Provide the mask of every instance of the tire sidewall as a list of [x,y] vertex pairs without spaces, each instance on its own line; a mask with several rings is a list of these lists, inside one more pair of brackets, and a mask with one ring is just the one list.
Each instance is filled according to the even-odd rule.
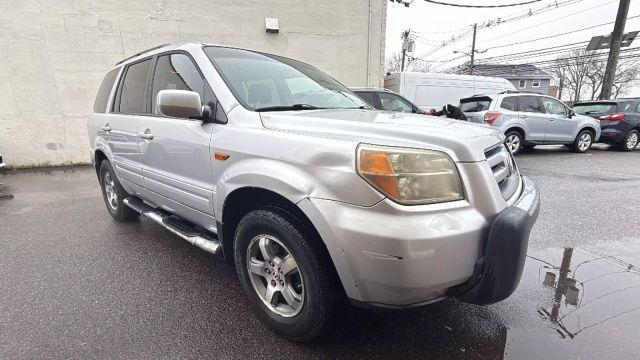
[[[304,233],[298,229],[285,218],[268,210],[257,210],[249,213],[241,220],[237,228],[234,241],[234,253],[236,268],[241,285],[254,310],[258,317],[277,333],[292,340],[304,341],[314,337],[322,328],[327,316],[320,283],[314,270],[317,264],[313,264],[314,259],[306,254],[312,249],[305,245]],[[304,303],[300,312],[292,317],[283,317],[270,310],[263,302],[255,291],[251,282],[246,264],[246,253],[250,240],[261,234],[271,235],[281,241],[295,258],[304,283]],[[280,221],[286,222],[288,226],[283,227]]]
[[[132,221],[138,218],[139,214],[125,205],[123,201],[128,195],[125,190],[121,186],[113,168],[111,164],[108,160],[103,160],[99,169],[99,181],[104,202],[108,212],[115,220],[124,222],[125,221]],[[118,198],[118,205],[116,210],[113,210],[109,205],[104,185],[104,174],[109,172],[114,182],[114,188]]]
[[519,146],[516,150],[512,152],[512,155],[516,155],[516,154],[520,153],[523,148],[524,139],[522,135],[517,131],[509,131],[505,136],[505,138],[507,138],[513,135],[514,135],[518,136],[519,140]]
[[[594,142],[594,136],[592,132],[588,130],[584,130],[580,131],[576,138],[574,142],[573,149],[576,152],[580,153],[584,153],[588,151],[590,149]],[[579,142],[580,138],[585,134],[589,135],[591,140],[590,145],[586,149],[582,150],[579,147]]]
[[628,151],[633,151],[638,146],[638,142],[633,148],[629,148],[627,145],[627,141],[631,135],[631,134],[635,133],[639,136],[640,136],[640,132],[639,132],[636,130],[631,130],[625,137],[621,145],[622,145],[623,150]]

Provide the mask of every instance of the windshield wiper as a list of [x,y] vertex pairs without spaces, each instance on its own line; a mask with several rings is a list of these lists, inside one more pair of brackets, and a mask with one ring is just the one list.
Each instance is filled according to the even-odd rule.
[[321,107],[317,107],[312,105],[306,104],[295,104],[291,105],[283,105],[263,107],[255,109],[255,111],[259,112],[274,111],[288,111],[307,110],[324,109]]

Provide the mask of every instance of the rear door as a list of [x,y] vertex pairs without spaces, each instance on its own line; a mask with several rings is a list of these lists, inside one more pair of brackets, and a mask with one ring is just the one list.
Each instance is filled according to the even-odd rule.
[[112,154],[113,165],[120,181],[126,182],[135,185],[134,190],[139,191],[143,185],[141,154],[138,145],[138,125],[140,117],[147,111],[145,102],[146,90],[152,59],[148,58],[129,65],[124,69],[119,83],[114,102],[107,126],[109,128],[108,145]]
[[167,117],[161,114],[157,108],[156,99],[158,92],[165,89],[191,90],[200,94],[202,105],[208,105],[215,110],[216,99],[194,61],[187,53],[176,52],[158,55],[150,85],[149,104],[150,114],[140,118],[139,132],[142,136],[139,141],[143,162],[144,184],[149,193],[147,195],[154,203],[203,226],[208,227],[212,222],[205,216],[213,216],[213,191],[210,146],[211,133],[214,126],[221,126],[199,120]]
[[576,118],[569,118],[569,109],[559,101],[553,98],[547,97],[539,97],[548,119],[548,124],[545,136],[545,143],[568,143],[573,141],[577,135],[577,127],[578,123]]
[[534,95],[524,95],[522,96],[518,96],[518,111],[519,123],[523,124],[527,133],[527,137],[526,140],[538,142],[544,142],[546,131],[548,123],[548,119],[539,100],[539,97]]

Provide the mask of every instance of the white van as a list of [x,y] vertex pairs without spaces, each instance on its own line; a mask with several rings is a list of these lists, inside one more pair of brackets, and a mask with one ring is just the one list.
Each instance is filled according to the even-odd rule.
[[385,76],[384,87],[403,96],[427,112],[433,109],[439,110],[446,104],[458,105],[460,99],[479,94],[495,94],[509,90],[516,91],[517,89],[507,80],[502,78],[478,76],[437,73],[404,72]]

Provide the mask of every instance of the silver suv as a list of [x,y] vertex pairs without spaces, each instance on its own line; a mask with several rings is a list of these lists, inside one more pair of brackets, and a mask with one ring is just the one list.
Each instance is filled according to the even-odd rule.
[[406,308],[453,297],[474,304],[490,304],[508,297],[518,284],[525,259],[529,234],[539,212],[539,193],[533,181],[521,175],[499,132],[484,126],[421,115],[373,111],[339,82],[312,66],[284,57],[235,48],[199,44],[168,45],[140,53],[117,64],[106,76],[100,88],[88,124],[91,151],[107,210],[116,221],[129,221],[144,216],[204,251],[222,254],[235,268],[242,287],[258,317],[277,333],[296,341],[310,340],[328,326],[342,297],[354,304],[369,307]]
[[523,148],[532,148],[540,144],[563,144],[569,147],[572,151],[582,153],[587,151],[593,143],[598,141],[601,131],[599,120],[587,116],[579,115],[562,103],[553,97],[532,93],[521,93],[509,91],[494,95],[478,95],[460,100],[460,107],[470,121],[478,123],[484,123],[499,129],[506,135],[506,144],[512,153],[516,154]]

